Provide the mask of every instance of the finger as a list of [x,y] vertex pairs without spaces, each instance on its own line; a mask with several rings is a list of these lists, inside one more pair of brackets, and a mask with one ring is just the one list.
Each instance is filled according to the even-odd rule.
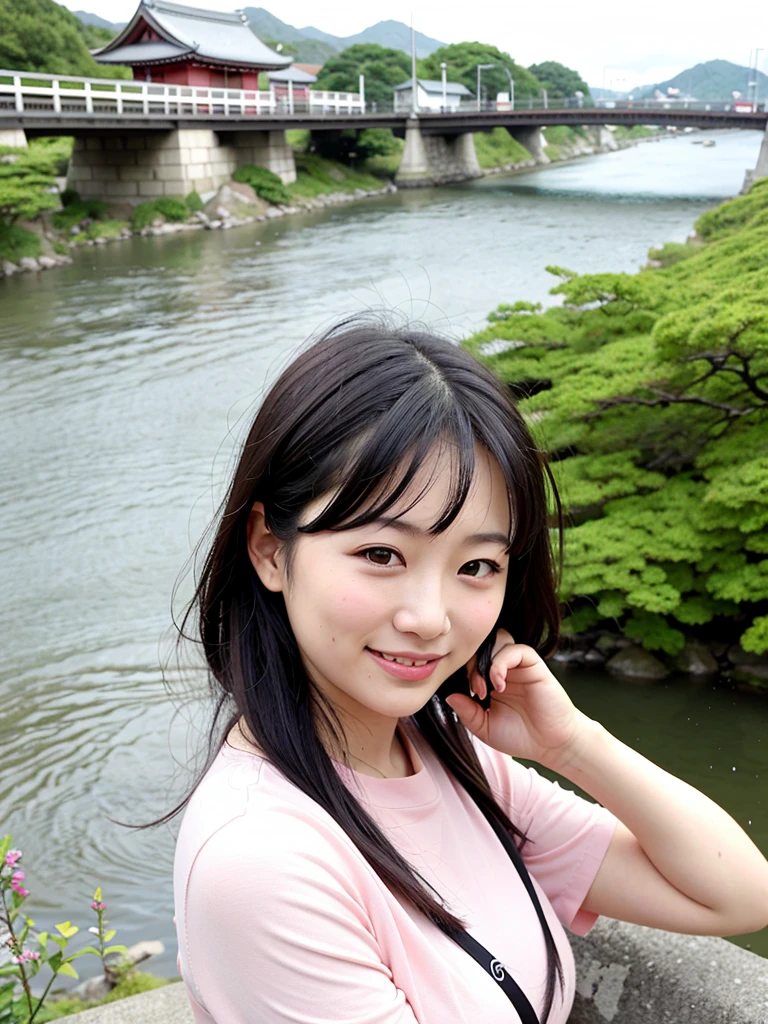
[[483,738],[481,734],[487,730],[486,712],[468,696],[463,694],[453,694],[446,698],[446,702],[456,713],[460,721],[470,732]]
[[470,680],[471,689],[481,700],[485,699],[487,692],[487,686],[486,681],[479,671],[475,668]]
[[492,654],[492,659],[505,647],[509,645],[514,645],[515,641],[511,634],[506,629],[498,629],[496,633]]
[[[522,644],[506,644],[493,658],[490,671],[491,680],[495,687],[502,693],[506,688],[508,671],[515,669],[519,671],[515,673],[515,682],[526,682],[526,670],[539,669],[540,656],[531,648]],[[534,673],[534,678],[538,678],[538,673]]]

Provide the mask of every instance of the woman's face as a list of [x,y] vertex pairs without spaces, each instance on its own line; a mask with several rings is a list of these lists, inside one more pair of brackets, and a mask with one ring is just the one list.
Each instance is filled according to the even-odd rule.
[[[442,473],[434,461],[423,466],[408,493],[387,513],[389,520],[406,508],[431,476],[434,483],[416,505],[395,521],[380,521],[350,530],[299,535],[295,543],[289,576],[280,557],[279,584],[270,588],[282,591],[288,616],[308,674],[339,710],[373,726],[378,718],[396,719],[409,716],[424,706],[446,678],[469,661],[495,624],[503,604],[507,575],[507,546],[510,528],[506,485],[499,466],[485,450],[477,448],[475,475],[467,500],[451,526],[436,537],[427,532],[444,507],[450,482],[449,466]],[[301,522],[309,522],[329,502],[326,495],[307,508]]]

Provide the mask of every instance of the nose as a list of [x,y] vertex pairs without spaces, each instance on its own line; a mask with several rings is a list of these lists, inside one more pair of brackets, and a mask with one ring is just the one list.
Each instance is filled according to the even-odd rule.
[[423,579],[409,587],[403,586],[399,605],[393,617],[393,625],[400,633],[413,633],[426,640],[447,634],[451,628],[450,620],[441,591],[439,581],[428,582]]

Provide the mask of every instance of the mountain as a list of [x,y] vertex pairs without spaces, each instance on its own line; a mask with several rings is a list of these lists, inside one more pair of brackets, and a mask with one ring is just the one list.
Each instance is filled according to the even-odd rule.
[[115,34],[124,27],[126,23],[112,23],[96,15],[83,11],[75,11],[74,14],[84,25],[110,30]]
[[[356,34],[345,37],[336,36],[311,26],[298,28],[284,22],[263,8],[248,7],[243,10],[253,31],[260,37],[265,36],[273,40],[296,47],[300,54],[299,61],[320,63],[333,53],[338,52],[356,43],[376,43],[383,46],[401,50],[409,54],[411,49],[411,31],[409,26],[394,20],[382,21]],[[415,36],[417,57],[427,56],[445,44],[416,31]],[[318,59],[311,59],[304,54],[314,45],[326,48]]]
[[[401,22],[389,19],[375,24],[359,33],[345,37],[334,37],[311,26],[306,27],[300,30],[304,35],[321,40],[336,46],[341,50],[357,43],[375,43],[382,46],[400,50],[409,54],[411,50],[411,28]],[[446,44],[416,31],[415,36],[416,52],[418,57],[425,57]]]
[[745,66],[738,65],[725,60],[710,60],[683,71],[669,80],[652,85],[639,86],[631,92],[636,99],[652,97],[656,87],[665,93],[669,87],[680,89],[680,96],[702,101],[721,101],[730,100],[733,91],[740,91],[746,98],[748,81],[758,81],[758,98],[764,101],[768,96],[768,76],[761,72],[757,72],[757,79],[753,70],[750,78],[750,70]]
[[[244,13],[253,32],[261,39],[270,43],[282,43],[291,47],[291,51],[295,51],[295,60],[300,63],[322,64],[342,48],[334,43],[329,43],[318,38],[311,38],[304,35],[301,30],[281,20],[263,8],[245,7]],[[337,37],[328,37],[333,40]]]

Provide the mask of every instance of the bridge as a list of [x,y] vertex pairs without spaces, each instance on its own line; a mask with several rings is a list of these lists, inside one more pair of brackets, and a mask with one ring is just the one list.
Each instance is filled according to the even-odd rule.
[[[76,139],[68,182],[83,195],[136,201],[161,195],[211,191],[226,181],[237,166],[248,162],[274,170],[286,184],[295,179],[295,164],[284,134],[287,129],[307,129],[313,132],[373,127],[388,128],[407,141],[396,180],[401,185],[437,184],[480,176],[481,172],[475,155],[473,133],[501,126],[525,146],[537,162],[546,162],[540,128],[557,125],[588,126],[653,124],[661,127],[734,128],[767,131],[768,112],[755,104],[705,103],[672,99],[615,103],[609,107],[549,103],[527,98],[523,103],[469,104],[456,112],[374,110],[365,102],[362,77],[360,93],[310,92],[308,100],[296,103],[290,88],[287,99],[277,101],[274,92],[162,84],[130,80],[94,79],[0,70],[0,142],[37,136],[70,135]],[[748,180],[768,175],[768,135],[764,136],[758,167],[748,174]]]

